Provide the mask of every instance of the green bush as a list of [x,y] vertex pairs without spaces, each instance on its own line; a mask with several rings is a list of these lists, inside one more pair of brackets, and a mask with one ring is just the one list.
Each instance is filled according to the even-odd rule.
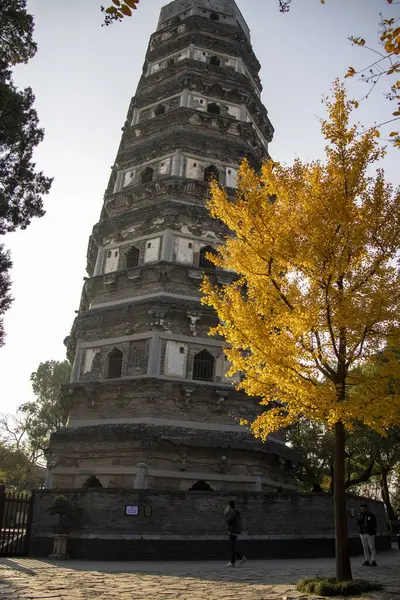
[[336,578],[308,578],[297,581],[297,590],[303,593],[309,593],[324,596],[349,596],[360,595],[364,593],[381,590],[382,586],[378,583],[374,583],[362,580],[358,580],[341,582],[336,582]]
[[69,501],[64,495],[58,495],[55,499],[52,505],[47,510],[48,513],[52,515],[58,515],[58,522],[54,528],[55,533],[69,533],[72,528],[77,528],[82,520],[83,513],[81,508],[76,503]]

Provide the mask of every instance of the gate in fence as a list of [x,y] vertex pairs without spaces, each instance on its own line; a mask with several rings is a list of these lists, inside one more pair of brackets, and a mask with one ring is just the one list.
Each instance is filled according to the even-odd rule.
[[0,556],[27,556],[29,551],[30,536],[33,512],[34,495],[25,493],[7,492],[4,486],[0,486]]

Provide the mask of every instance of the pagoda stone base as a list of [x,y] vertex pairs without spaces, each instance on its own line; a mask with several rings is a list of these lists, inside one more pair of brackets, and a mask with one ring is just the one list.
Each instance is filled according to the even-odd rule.
[[[79,507],[82,517],[69,537],[66,550],[72,559],[115,560],[222,560],[227,554],[227,541],[224,509],[229,499],[235,499],[243,519],[243,533],[240,537],[241,550],[251,559],[289,557],[317,557],[334,555],[333,498],[328,494],[274,493],[259,493],[233,492],[224,494],[216,492],[166,492],[100,489],[96,490],[40,490],[36,492],[30,556],[47,556],[52,548],[53,528],[57,517],[49,514],[48,509],[58,494],[64,494],[72,505]],[[348,496],[347,507],[350,552],[354,555],[361,554],[362,550],[355,518],[350,515],[359,510],[360,498]],[[370,508],[377,516],[378,532],[376,540],[378,550],[390,548],[390,537],[387,533],[383,502],[368,500]]]
[[293,451],[278,440],[269,440],[265,443],[257,442],[251,434],[241,427],[231,430],[191,428],[174,426],[171,420],[171,425],[133,424],[110,424],[81,427],[69,427],[53,435],[52,449],[56,458],[52,467],[53,482],[47,487],[68,488],[92,487],[187,491],[192,489],[224,492],[231,490],[263,491],[296,490],[295,469],[297,457]]

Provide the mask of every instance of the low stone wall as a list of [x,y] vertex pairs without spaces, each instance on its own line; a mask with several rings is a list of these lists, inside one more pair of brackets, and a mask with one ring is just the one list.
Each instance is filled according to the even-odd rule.
[[[142,490],[116,489],[79,490],[43,490],[36,492],[32,534],[31,556],[45,556],[51,553],[53,528],[58,519],[47,511],[57,495],[62,494],[81,509],[82,518],[70,535],[68,551],[72,558],[110,559],[215,559],[226,555],[226,530],[223,512],[228,500],[234,498],[242,514],[243,532],[240,538],[244,553],[253,558],[334,556],[333,511],[333,498],[328,494],[272,493],[248,493],[226,494],[215,492],[158,492]],[[348,496],[348,518],[350,549],[352,554],[361,554],[356,518],[350,513],[359,511],[360,498]],[[383,503],[369,500],[370,509],[377,515],[378,527],[377,548],[390,548],[390,538],[387,532]]]

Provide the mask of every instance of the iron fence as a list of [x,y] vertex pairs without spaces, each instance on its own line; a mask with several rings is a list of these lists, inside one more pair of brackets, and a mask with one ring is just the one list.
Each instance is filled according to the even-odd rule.
[[6,491],[5,486],[0,486],[0,556],[24,556],[28,555],[29,550],[31,526],[32,525],[34,494],[12,492]]

